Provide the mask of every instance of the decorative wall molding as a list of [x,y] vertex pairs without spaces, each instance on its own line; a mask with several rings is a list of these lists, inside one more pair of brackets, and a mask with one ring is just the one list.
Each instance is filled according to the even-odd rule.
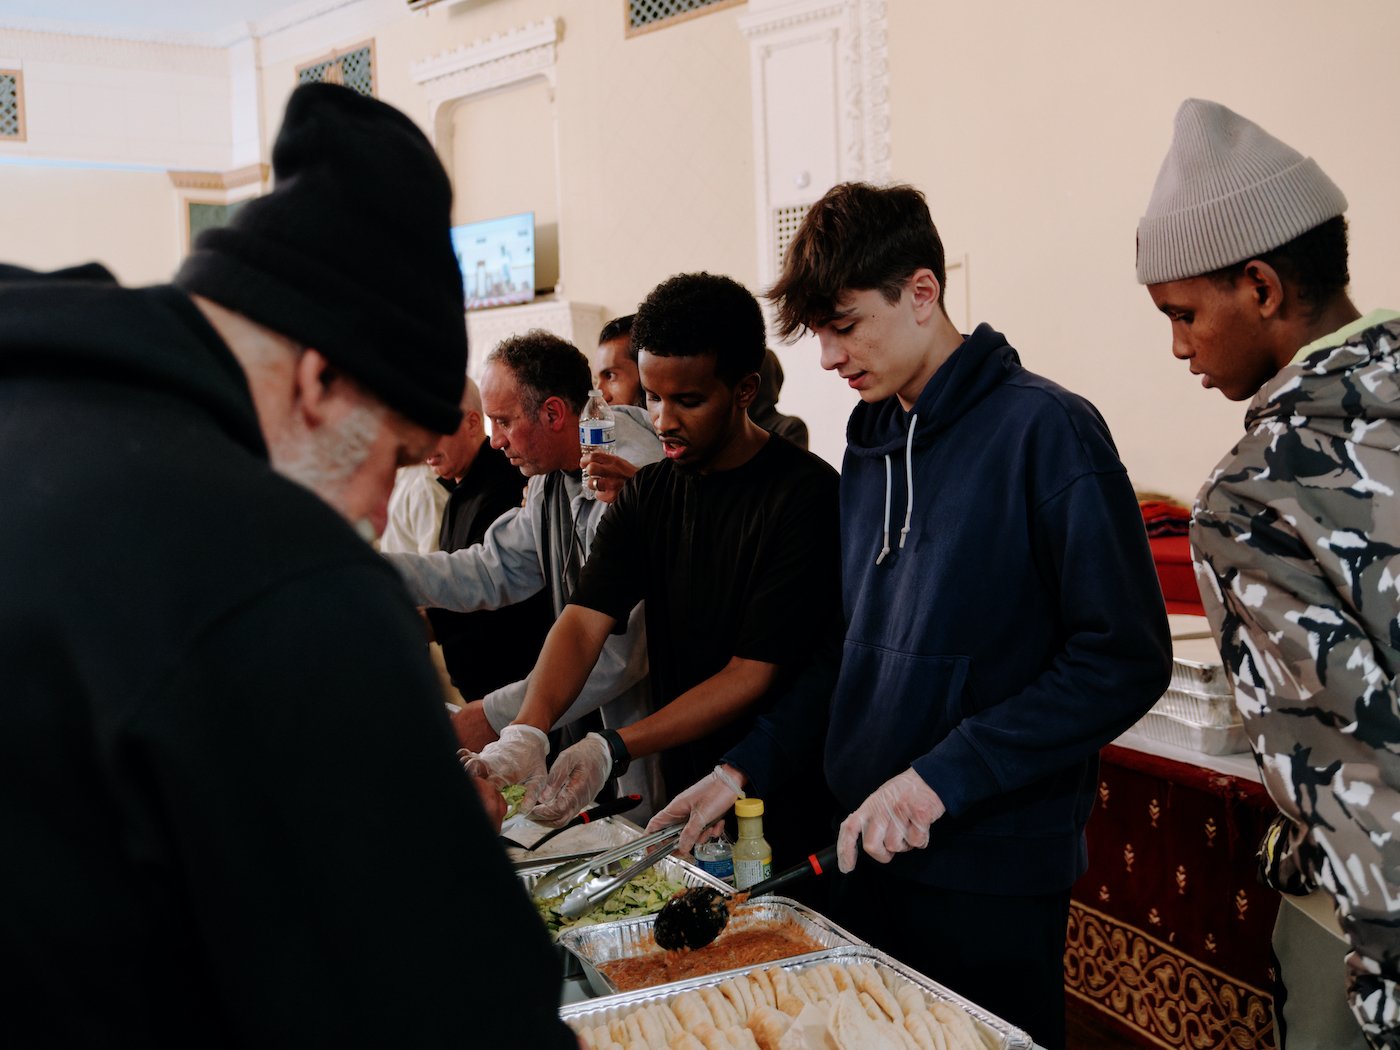
[[434,114],[444,103],[510,85],[538,75],[545,77],[553,91],[555,83],[556,45],[559,38],[559,20],[551,19],[528,24],[510,32],[499,34],[411,64],[410,75],[427,92]]
[[78,36],[110,42],[125,41],[171,46],[209,48],[225,48],[248,38],[270,36],[345,8],[363,4],[368,0],[301,0],[293,2],[256,22],[238,21],[208,32],[185,32],[134,27],[98,22],[79,23],[61,19],[9,16],[0,25],[0,33],[10,30],[35,34]]
[[228,67],[226,52],[220,47],[85,35],[74,32],[39,32],[0,28],[0,53],[23,55],[26,63],[60,63],[157,73],[199,76],[217,75]]
[[[755,190],[760,279],[765,285],[777,277],[779,247],[790,230],[792,208],[809,205],[837,181],[861,180],[881,183],[890,181],[890,145],[887,7],[885,0],[750,0],[748,12],[737,21],[749,43],[752,75]],[[802,126],[809,134],[793,136],[792,126]]]
[[[548,18],[410,64],[410,77],[426,91],[429,108],[428,126],[440,159],[452,175],[453,137],[452,112],[456,105],[471,98],[519,85],[538,78],[546,82],[552,103],[556,86],[556,46],[560,33],[560,20]],[[558,119],[556,110],[554,117],[555,152],[558,157]]]
[[265,164],[256,164],[226,172],[190,171],[170,171],[169,176],[174,187],[183,190],[205,190],[228,191],[256,184],[266,184],[270,175],[270,167]]
[[847,0],[750,0],[749,13],[739,19],[741,31],[749,37],[765,33],[771,33],[829,19],[842,13],[848,5]]

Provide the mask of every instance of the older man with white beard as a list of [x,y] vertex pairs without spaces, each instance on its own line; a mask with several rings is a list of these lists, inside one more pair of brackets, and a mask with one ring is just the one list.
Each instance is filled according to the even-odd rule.
[[[426,137],[400,112],[343,88],[311,84],[293,93],[274,150],[275,190],[242,209],[230,227],[205,234],[170,286],[125,290],[97,265],[47,275],[0,266],[0,564],[5,566],[0,594],[0,969],[5,975],[0,1045],[457,1047],[465,1032],[487,1046],[576,1047],[557,1015],[559,965],[537,916],[506,863],[471,781],[463,774],[408,594],[360,536],[380,526],[396,466],[420,460],[458,421],[465,357],[461,284],[448,236],[451,187]],[[509,968],[467,950],[482,938],[511,944]]]

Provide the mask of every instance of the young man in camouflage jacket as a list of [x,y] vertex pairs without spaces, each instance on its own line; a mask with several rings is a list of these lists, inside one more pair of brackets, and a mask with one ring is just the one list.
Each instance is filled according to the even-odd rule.
[[1378,311],[1362,318],[1347,297],[1346,199],[1318,165],[1218,103],[1187,100],[1177,114],[1174,139],[1138,232],[1138,278],[1173,325],[1173,354],[1232,401],[1250,399],[1245,436],[1215,470],[1197,497],[1191,535],[1200,587],[1266,787],[1288,821],[1274,872],[1281,889],[1322,888],[1333,897],[1348,944],[1348,997],[1367,1040],[1375,1047],[1400,1048],[1400,699],[1397,694],[1400,638],[1400,312]]

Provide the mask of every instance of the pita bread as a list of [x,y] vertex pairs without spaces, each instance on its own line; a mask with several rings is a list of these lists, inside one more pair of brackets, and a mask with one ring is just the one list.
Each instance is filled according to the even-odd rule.
[[748,1021],[747,1027],[761,1050],[777,1050],[781,1040],[792,1025],[792,1021],[786,1014],[766,1005],[760,1005],[755,1008]]

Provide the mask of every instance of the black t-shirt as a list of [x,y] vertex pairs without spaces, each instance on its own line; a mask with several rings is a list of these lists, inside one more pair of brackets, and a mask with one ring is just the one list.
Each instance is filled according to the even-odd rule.
[[[777,693],[822,645],[831,644],[840,632],[838,475],[826,462],[773,435],[749,461],[732,470],[700,475],[661,461],[641,468],[600,522],[578,586],[569,602],[605,613],[622,623],[638,601],[644,600],[653,695],[661,706],[720,671],[735,656],[779,665],[783,669],[772,693]],[[725,750],[748,730],[761,704],[746,715],[702,739],[664,754],[662,761],[669,792],[679,791],[709,771]]]

